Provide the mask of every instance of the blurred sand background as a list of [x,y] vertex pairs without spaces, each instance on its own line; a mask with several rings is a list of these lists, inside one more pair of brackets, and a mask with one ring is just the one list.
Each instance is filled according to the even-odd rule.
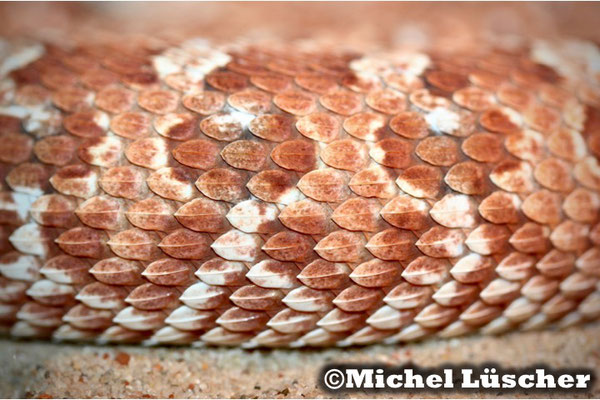
[[[600,324],[564,331],[516,333],[496,338],[469,337],[447,341],[434,340],[403,346],[374,346],[350,349],[249,351],[230,349],[143,348],[130,346],[109,347],[0,340],[0,397],[203,397],[240,398],[275,397],[279,398],[332,397],[315,386],[319,370],[329,362],[382,362],[397,365],[411,361],[423,366],[432,366],[442,363],[495,361],[507,367],[519,367],[542,362],[554,367],[591,367],[600,377]],[[198,36],[224,41],[240,37],[289,39],[324,37],[341,43],[375,48],[393,45],[426,45],[434,42],[438,46],[462,43],[474,45],[487,35],[545,37],[575,37],[600,42],[600,3],[246,3],[1,3],[0,8],[0,36],[42,38],[55,42],[92,40],[103,35],[118,37],[123,34],[146,35],[174,40]],[[465,394],[400,393],[397,397],[465,397]],[[486,393],[486,397],[526,396],[526,393]],[[594,391],[580,396],[600,397],[598,382]],[[556,397],[572,397],[567,393],[557,393]],[[545,398],[552,394],[538,394]]]

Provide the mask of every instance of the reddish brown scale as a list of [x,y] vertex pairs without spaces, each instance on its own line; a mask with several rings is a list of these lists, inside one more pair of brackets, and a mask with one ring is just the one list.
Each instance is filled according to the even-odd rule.
[[286,308],[270,319],[266,325],[279,332],[290,334],[296,333],[298,334],[303,333],[315,328],[319,318],[317,314],[299,312],[288,308]]
[[353,137],[366,141],[376,141],[383,138],[385,136],[386,128],[386,119],[383,115],[369,112],[359,112],[345,119],[343,125],[344,130]]
[[164,77],[164,81],[166,85],[170,88],[182,93],[189,92],[195,92],[200,91],[204,89],[204,83],[201,81],[196,81],[195,79],[188,77],[184,72],[179,72],[170,74]]
[[112,196],[117,197],[121,197],[127,199],[138,199],[147,193],[147,190],[145,180],[145,176],[142,170],[129,166],[122,166],[108,169],[99,180],[99,186],[106,192]]
[[479,327],[488,323],[496,318],[502,314],[503,309],[500,307],[487,305],[483,302],[478,300],[478,301],[474,303],[464,311],[460,314],[459,320],[471,326]]
[[500,102],[518,111],[525,111],[535,102],[535,98],[532,92],[522,88],[513,85],[509,85],[505,84],[500,87],[497,91],[497,96]]
[[111,71],[105,69],[99,68],[96,68],[84,71],[80,77],[82,84],[92,90],[99,91],[106,87],[113,85],[117,83],[119,78],[118,75]]
[[419,200],[407,195],[400,195],[387,203],[381,210],[380,214],[387,222],[396,227],[409,230],[420,230],[425,228],[429,224],[428,216],[429,206],[425,201]]
[[14,100],[16,104],[23,106],[36,106],[48,104],[51,96],[51,92],[43,87],[39,85],[35,84],[26,84],[17,88]]
[[285,76],[277,74],[269,73],[268,72],[263,74],[257,75],[252,75],[250,78],[251,83],[257,87],[268,92],[275,93],[279,93],[287,91],[291,87],[292,81],[291,79]]
[[143,138],[129,144],[125,151],[126,158],[133,164],[143,167],[155,170],[166,166],[169,162],[169,157],[168,144],[165,140],[158,138]]
[[485,170],[478,164],[474,162],[468,161],[453,165],[447,173],[444,180],[448,185],[449,187],[458,192],[469,195],[481,195],[486,191]]
[[0,115],[0,134],[11,134],[20,132],[22,128],[20,119],[16,117],[8,115]]
[[397,192],[397,188],[393,181],[393,177],[391,171],[385,169],[380,167],[370,167],[357,172],[351,179],[348,185],[353,192],[362,197],[373,197],[387,199],[394,197]]
[[[11,280],[1,277],[0,280],[0,300],[2,303],[3,310],[0,314],[0,321],[5,322],[14,322],[16,319],[16,313],[22,304],[27,301],[27,297],[26,292],[29,286],[28,283]],[[3,309],[11,303],[15,309],[7,313]]]
[[74,199],[64,196],[56,194],[40,196],[31,206],[30,213],[33,219],[41,225],[52,227],[66,228],[72,226],[76,221],[74,214],[77,205]]
[[367,105],[376,111],[393,115],[398,114],[406,109],[407,103],[405,95],[396,91],[389,89],[381,89],[379,90],[375,90],[368,93],[365,99]]
[[125,215],[131,224],[141,229],[168,232],[174,230],[179,226],[174,216],[176,209],[173,205],[159,198],[153,197],[135,203],[130,206],[125,213]]
[[0,148],[0,162],[10,164],[18,164],[26,161],[30,159],[33,147],[33,140],[26,135],[15,133],[2,133],[0,136],[0,140],[2,144]]
[[154,72],[142,72],[138,72],[126,74],[121,76],[121,82],[126,86],[134,90],[138,91],[146,89],[154,88],[159,86],[159,82],[158,78]]
[[348,281],[349,269],[343,264],[336,264],[321,259],[317,259],[306,266],[297,277],[305,285],[314,289],[336,289],[344,287]]
[[181,224],[188,228],[196,231],[217,233],[223,231],[227,226],[226,220],[225,216],[227,212],[227,208],[222,204],[218,202],[202,198],[198,198],[187,203],[177,210],[174,215]]
[[426,328],[441,328],[449,324],[457,318],[460,313],[460,309],[455,307],[445,307],[434,303],[426,307],[415,317],[414,321]]
[[81,160],[91,165],[108,168],[118,164],[122,155],[122,144],[120,140],[114,137],[103,137],[86,139],[80,144],[78,154]]
[[495,270],[498,275],[505,279],[513,281],[519,281],[530,277],[534,272],[534,265],[536,260],[534,257],[518,252],[512,252],[502,259],[498,264]]
[[354,114],[360,111],[362,104],[362,100],[360,95],[344,90],[337,90],[330,93],[320,96],[319,100],[322,106],[335,113],[346,116]]
[[515,231],[508,241],[516,250],[526,253],[544,253],[547,249],[550,232],[549,228],[534,223],[528,222]]
[[247,269],[242,263],[229,261],[219,258],[214,258],[203,263],[196,272],[196,276],[206,283],[211,285],[228,286],[240,286],[248,282],[246,278]]
[[177,146],[172,152],[173,157],[182,164],[189,167],[199,169],[206,170],[216,165],[219,154],[219,147],[211,141],[200,139],[186,141]]
[[556,227],[554,229],[550,237],[552,244],[557,248],[564,251],[572,251],[579,252],[586,249],[588,245],[589,226],[569,220],[566,220]]
[[138,309],[151,311],[174,307],[179,303],[178,298],[180,296],[180,292],[173,288],[155,285],[151,283],[147,283],[136,287],[132,292],[131,291],[125,301]]
[[479,120],[480,124],[486,129],[493,132],[505,134],[512,134],[517,132],[519,128],[515,123],[511,121],[507,114],[500,109],[490,109],[481,114]]
[[353,72],[348,72],[350,73],[346,73],[342,79],[342,84],[352,91],[360,93],[367,93],[376,90],[381,89],[381,83],[378,77],[357,74]]
[[255,285],[246,285],[236,290],[231,294],[230,299],[232,303],[239,307],[250,310],[268,310],[278,307],[284,294],[281,291],[277,290],[262,288]]
[[174,112],[178,106],[179,100],[177,93],[169,90],[153,89],[140,92],[137,98],[137,102],[140,107],[152,113],[162,115]]
[[47,260],[40,271],[47,278],[59,283],[70,284],[76,285],[85,283],[90,280],[89,270],[90,266],[87,262],[78,258],[66,255],[60,255]]
[[246,89],[229,95],[227,102],[232,107],[243,112],[256,115],[268,112],[271,108],[271,96],[268,94],[262,91],[254,89]]
[[196,135],[197,119],[194,115],[183,113],[171,113],[169,114],[161,115],[155,118],[153,122],[154,128],[158,134],[169,139],[180,141],[184,141],[189,140]]
[[499,162],[490,173],[490,180],[497,186],[502,189],[510,192],[523,193],[531,192],[534,188],[533,179],[533,172],[531,166],[526,162],[510,160]]
[[421,139],[426,137],[429,133],[427,123],[421,114],[416,112],[408,111],[400,113],[392,118],[389,123],[390,129],[396,134],[409,139]]
[[121,231],[111,237],[107,243],[113,252],[120,257],[127,259],[149,261],[154,259],[161,253],[157,247],[159,241],[156,234],[134,228],[129,230]]
[[55,241],[60,248],[66,253],[75,257],[96,258],[100,258],[107,252],[106,241],[107,238],[105,232],[85,227],[75,227],[61,234]]
[[487,133],[477,133],[465,139],[461,146],[462,151],[473,160],[486,163],[494,163],[499,161],[503,157],[502,143],[499,138],[495,135]]
[[111,326],[113,322],[112,320],[113,315],[110,311],[93,309],[82,304],[79,304],[72,308],[63,316],[63,320],[76,328],[88,330],[100,330],[105,329]]
[[49,169],[42,164],[36,163],[31,163],[27,162],[19,165],[10,170],[5,179],[9,187],[15,192],[32,193],[41,193],[45,192],[49,185],[48,186]]
[[553,191],[566,192],[572,191],[574,184],[570,165],[564,161],[554,158],[549,158],[536,165],[534,172],[535,179],[543,186]]
[[437,166],[451,166],[456,164],[459,156],[458,151],[458,145],[454,139],[444,136],[436,136],[434,137],[430,137],[420,141],[415,150],[418,157],[431,164]]
[[546,277],[542,275],[535,275],[526,282],[522,288],[521,293],[527,298],[532,301],[537,302],[542,302],[548,299],[554,295],[557,291],[559,286],[559,282],[557,280]]
[[96,137],[105,135],[108,125],[108,117],[104,113],[96,111],[84,111],[71,114],[63,118],[63,125],[66,131],[75,136],[85,138]]
[[23,216],[19,214],[18,207],[18,200],[13,192],[0,192],[0,204],[3,208],[0,208],[0,225],[8,225],[19,226],[23,224]]
[[415,165],[404,170],[399,176],[396,181],[397,184],[403,191],[412,196],[420,198],[436,198],[440,192],[442,179],[442,174],[440,169],[426,165]]
[[510,236],[510,232],[506,227],[493,224],[482,224],[469,234],[465,242],[471,251],[485,255],[489,255],[504,252],[507,241]]
[[424,84],[421,78],[417,76],[410,73],[392,73],[394,72],[384,75],[384,79],[387,85],[402,92],[406,93],[410,93],[416,90],[423,88]]
[[75,154],[77,147],[77,145],[74,139],[68,136],[58,135],[60,136],[52,136],[41,139],[35,143],[33,150],[37,158],[44,163],[61,166],[68,164],[72,159]]
[[269,317],[265,312],[259,311],[250,311],[235,307],[231,307],[217,319],[217,323],[229,331],[238,332],[245,332],[252,331],[263,328],[266,323],[269,319]]
[[329,168],[312,171],[304,175],[296,186],[307,196],[317,201],[330,202],[336,202],[341,201],[348,197],[347,180],[346,176],[342,173],[334,169]]
[[524,112],[524,119],[526,124],[531,128],[540,132],[545,135],[548,135],[558,130],[561,123],[561,117],[559,112],[552,108],[543,106],[535,106]]
[[363,143],[350,139],[343,139],[334,141],[321,150],[320,155],[321,159],[328,165],[334,168],[352,171],[356,171],[365,166],[368,160],[367,146]]
[[365,246],[366,249],[376,257],[383,260],[405,260],[414,254],[415,249],[414,244],[416,240],[414,235],[410,232],[391,228],[381,231],[372,237]]
[[560,196],[547,190],[540,190],[528,196],[522,203],[522,210],[525,215],[532,220],[541,224],[555,225],[561,221],[561,200]]
[[297,75],[294,80],[297,85],[306,90],[319,94],[323,94],[328,93],[338,88],[336,81],[330,77],[326,76],[316,73],[302,73],[304,74]]
[[572,253],[567,253],[554,249],[544,255],[536,264],[537,270],[546,276],[554,278],[563,278],[571,273],[574,267],[575,261],[575,257]]
[[232,61],[227,64],[227,68],[230,70],[244,75],[250,76],[255,75],[261,75],[269,72],[263,65],[261,65],[259,60],[246,59],[241,57]]
[[167,168],[162,168],[150,174],[146,180],[147,185],[153,192],[162,197],[168,199],[183,202],[188,201],[196,195],[196,192],[194,188],[192,176],[189,172],[182,168],[174,167],[175,168],[165,167]]
[[287,231],[283,231],[277,233],[269,238],[261,249],[266,252],[271,257],[280,261],[289,261],[302,262],[308,259],[312,254],[314,243],[308,236],[293,232]]
[[209,74],[205,77],[206,82],[211,86],[221,91],[228,92],[235,92],[240,91],[244,89],[248,86],[248,79],[244,76],[240,74],[234,72],[226,71],[216,71]]
[[460,256],[463,252],[464,234],[459,230],[449,229],[436,226],[421,235],[418,241],[416,242],[416,246],[426,255],[437,258],[456,257]]
[[376,143],[371,149],[369,153],[372,159],[384,166],[392,168],[403,169],[411,165],[412,160],[411,156],[414,150],[412,144],[405,140],[394,138],[387,138]]
[[359,312],[369,310],[378,304],[383,297],[383,292],[377,288],[368,288],[353,284],[345,289],[337,295],[333,302],[340,310],[347,312]]
[[442,70],[433,70],[425,73],[425,78],[429,84],[443,91],[448,92],[453,92],[458,90],[468,85],[468,81],[467,77],[456,73]]
[[283,168],[296,171],[304,172],[312,169],[316,166],[317,156],[317,149],[314,143],[303,140],[289,140],[278,145],[271,151],[271,159],[278,165]]
[[439,304],[443,306],[451,307],[464,305],[470,303],[477,297],[478,291],[478,287],[475,285],[464,284],[453,280],[450,281],[441,286],[433,295],[432,298]]
[[218,114],[214,114],[204,119],[200,123],[200,130],[207,136],[220,141],[230,142],[240,138],[243,133],[243,125],[235,115],[220,113]]
[[244,187],[245,183],[245,178],[240,172],[230,169],[220,168],[209,170],[200,176],[194,184],[202,194],[214,200],[220,200],[230,202],[246,197],[246,191]]
[[331,142],[339,136],[340,128],[340,123],[337,118],[327,113],[321,112],[316,112],[298,119],[296,123],[296,128],[303,136],[316,141],[327,143]]
[[182,101],[183,106],[190,110],[202,115],[209,115],[221,111],[225,104],[225,96],[223,93],[216,91],[202,91],[204,92],[190,94],[183,96]]
[[82,223],[96,229],[111,230],[117,230],[123,227],[123,214],[120,203],[116,200],[112,198],[104,196],[95,196],[80,204],[75,213]]
[[17,315],[20,319],[28,322],[32,325],[44,328],[51,327],[58,327],[62,322],[62,318],[66,311],[65,307],[55,307],[47,305],[43,305],[35,302],[27,302],[22,306]]
[[365,255],[364,250],[365,242],[364,237],[360,234],[343,230],[339,230],[331,233],[319,241],[313,249],[323,258],[329,261],[336,262],[357,262]]
[[597,194],[585,188],[577,188],[568,195],[563,202],[562,207],[563,210],[568,217],[576,221],[584,223],[592,223],[597,220],[600,207],[600,200]]
[[149,115],[145,113],[135,112],[125,112],[114,116],[111,120],[110,125],[111,131],[120,136],[127,139],[135,140],[143,138],[149,135],[150,129],[150,122],[151,120]]
[[417,107],[425,111],[432,111],[437,108],[447,108],[450,106],[451,102],[447,99],[443,97],[434,95],[427,89],[417,89],[419,90],[412,91],[409,97],[410,102]]
[[54,92],[52,96],[52,100],[55,106],[66,112],[75,112],[84,110],[90,107],[93,97],[93,93],[81,88],[75,87],[69,87],[65,88],[63,87]]
[[480,215],[487,220],[496,224],[514,224],[518,223],[520,219],[519,214],[520,202],[517,196],[501,191],[495,191],[486,198],[482,200],[478,208]]
[[346,201],[337,207],[331,217],[333,221],[341,227],[348,230],[355,231],[376,232],[379,226],[379,214],[381,206],[377,201],[360,198],[353,198]]
[[304,116],[313,113],[316,109],[316,101],[313,95],[306,92],[295,90],[289,90],[275,95],[273,99],[273,103],[282,110],[290,114],[298,116]]
[[63,167],[56,172],[49,180],[53,187],[60,193],[86,199],[92,197],[97,191],[97,174],[87,166],[78,164],[80,165],[71,165]]
[[568,161],[577,162],[586,156],[585,141],[579,132],[568,129],[560,129],[549,137],[547,140],[547,147],[553,154]]
[[458,90],[453,94],[452,98],[455,103],[472,111],[481,112],[491,108],[494,104],[494,98],[492,93],[490,92],[474,86],[469,86]]
[[275,142],[282,142],[288,139],[292,136],[292,119],[286,116],[277,114],[267,114],[258,116],[251,121],[248,127],[251,133],[259,138]]
[[211,240],[207,235],[185,229],[179,229],[164,237],[158,246],[163,252],[172,257],[180,259],[201,259],[208,255],[210,251]]
[[[291,201],[288,200],[290,193],[293,193],[296,189],[295,181],[291,174],[278,170],[265,170],[267,171],[262,171],[252,177],[248,182],[247,187],[252,194],[262,200],[268,202],[289,204]],[[293,201],[295,198],[291,198]]]
[[120,114],[129,111],[135,103],[135,92],[125,88],[111,85],[104,88],[97,93],[95,99],[95,105],[99,108],[113,114]]
[[450,269],[450,264],[447,260],[441,259],[437,259],[424,256],[421,256],[410,262],[402,272],[402,277],[411,284],[418,285],[431,285],[438,284],[444,281],[447,276]]
[[385,287],[391,285],[399,276],[401,271],[401,267],[399,263],[380,260],[378,259],[372,259],[357,266],[350,275],[350,278],[356,283],[365,287]]
[[221,156],[225,162],[235,168],[253,171],[260,171],[264,166],[268,157],[267,148],[263,145],[261,143],[248,140],[240,140],[229,144],[220,152]]

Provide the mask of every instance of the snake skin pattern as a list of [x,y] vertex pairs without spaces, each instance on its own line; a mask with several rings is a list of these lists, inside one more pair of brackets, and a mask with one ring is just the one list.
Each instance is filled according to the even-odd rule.
[[600,316],[600,104],[598,48],[590,43],[531,43],[509,50],[483,46],[468,54],[391,49],[370,54],[342,50],[312,42],[211,45],[198,39],[162,47],[141,39],[124,46],[93,45],[70,48],[32,43],[4,43],[0,51],[0,318],[1,331],[14,337],[125,343],[295,347],[399,343],[433,336],[446,337],[569,326],[595,320]]

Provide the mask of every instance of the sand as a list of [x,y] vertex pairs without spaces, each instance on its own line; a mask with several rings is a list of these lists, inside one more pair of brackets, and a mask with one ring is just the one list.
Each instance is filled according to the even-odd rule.
[[[592,368],[600,377],[600,323],[585,327],[558,331],[515,333],[499,337],[485,337],[477,336],[448,340],[433,340],[406,345],[387,346],[381,345],[347,349],[279,350],[248,350],[224,348],[144,348],[137,346],[114,346],[76,345],[38,342],[16,342],[4,339],[0,341],[0,397],[38,397],[86,398],[97,397],[128,398],[135,397],[184,398],[350,398],[350,394],[328,394],[318,386],[319,372],[323,366],[335,362],[401,364],[412,362],[421,367],[431,367],[447,363],[481,363],[493,361],[506,368],[511,367],[519,368],[534,364],[544,363],[553,368]],[[600,397],[600,385],[597,381],[592,391],[587,393],[528,393],[524,392],[452,393],[398,393],[395,397],[432,397],[437,398],[464,397]],[[355,393],[351,397],[374,397],[373,394]]]

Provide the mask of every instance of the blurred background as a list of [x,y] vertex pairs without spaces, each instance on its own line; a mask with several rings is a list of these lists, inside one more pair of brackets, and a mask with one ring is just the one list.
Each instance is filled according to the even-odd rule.
[[195,36],[226,40],[242,36],[246,37],[265,36],[286,39],[316,37],[330,37],[354,43],[370,43],[379,46],[409,42],[413,44],[435,39],[436,43],[476,40],[483,35],[519,35],[540,37],[573,36],[600,42],[600,31],[597,24],[600,14],[600,2],[551,2],[498,3],[494,2],[443,3],[433,2],[422,3],[338,2],[297,2],[293,3],[273,2],[204,2],[200,3],[134,2],[122,3],[118,2],[54,3],[27,2],[23,3],[1,3],[0,8],[0,34],[4,36],[29,36],[60,40],[89,40],[102,32],[107,35],[142,34],[171,38]]

